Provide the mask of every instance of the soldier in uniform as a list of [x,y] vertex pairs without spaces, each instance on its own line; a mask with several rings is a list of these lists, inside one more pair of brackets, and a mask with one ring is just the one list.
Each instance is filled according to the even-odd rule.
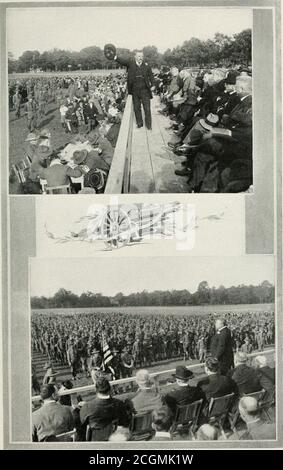
[[132,375],[134,364],[134,359],[132,355],[129,351],[129,349],[128,347],[124,347],[121,355],[122,371],[122,376],[123,378],[132,377]]
[[75,346],[73,338],[68,341],[67,354],[67,358],[68,364],[71,369],[71,373],[73,377],[74,380],[76,380],[76,378],[78,370],[78,355],[76,346]]

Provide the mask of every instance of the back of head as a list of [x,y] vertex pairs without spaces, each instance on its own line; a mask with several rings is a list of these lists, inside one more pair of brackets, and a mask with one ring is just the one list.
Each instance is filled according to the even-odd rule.
[[211,357],[209,357],[206,359],[205,366],[208,371],[209,372],[213,373],[217,373],[219,369],[219,362],[217,358]]
[[104,395],[109,395],[111,389],[109,381],[105,378],[105,377],[101,376],[97,378],[95,386],[96,386],[96,392],[101,394]]
[[45,384],[43,385],[42,385],[40,393],[42,399],[45,400],[46,400],[52,397],[56,390],[53,384]]
[[258,403],[256,399],[256,398],[249,396],[245,396],[240,399],[239,404],[239,408],[240,414],[243,420],[247,422],[253,419],[259,415],[259,410]]
[[218,438],[218,434],[217,429],[213,426],[209,424],[204,424],[198,429],[197,434],[197,440],[201,441],[210,440],[217,440]]
[[170,429],[172,425],[173,420],[173,416],[171,410],[166,406],[162,406],[152,412],[152,424],[153,428],[157,431],[163,431],[168,432]]
[[136,379],[136,382],[140,388],[146,388],[151,386],[152,384],[149,373],[146,369],[142,369],[138,371],[137,371],[135,379]]

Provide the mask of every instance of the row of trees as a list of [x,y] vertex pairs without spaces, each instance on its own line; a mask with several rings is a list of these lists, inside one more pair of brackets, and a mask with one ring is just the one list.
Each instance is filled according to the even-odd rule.
[[[158,50],[156,46],[146,46],[142,49],[149,64],[153,67],[159,67],[162,65],[177,65],[178,67],[195,66],[241,64],[249,65],[251,58],[251,29],[245,29],[241,33],[236,34],[231,37],[220,33],[216,33],[213,39],[203,41],[196,38],[192,38],[181,45],[171,49],[167,49],[162,55]],[[55,49],[41,53],[37,50],[29,51],[25,51],[16,61],[10,53],[8,57],[9,73],[16,72],[25,72],[37,69],[49,71],[88,70],[106,68],[117,68],[116,62],[109,62],[104,56],[103,50],[100,47],[94,46],[84,48],[78,52],[74,51]],[[134,52],[127,49],[117,49],[121,55],[128,55]]]
[[210,287],[206,281],[201,281],[196,292],[191,293],[187,290],[181,290],[161,291],[157,290],[152,292],[144,291],[126,295],[119,293],[112,297],[106,296],[99,293],[87,292],[83,293],[79,296],[63,288],[59,289],[52,297],[32,297],[30,306],[34,309],[55,308],[76,308],[99,307],[124,306],[177,306],[220,305],[266,303],[270,303],[274,302],[275,291],[273,286],[269,281],[265,281],[256,286],[250,285],[246,285],[232,286],[227,288],[223,286],[215,287]]

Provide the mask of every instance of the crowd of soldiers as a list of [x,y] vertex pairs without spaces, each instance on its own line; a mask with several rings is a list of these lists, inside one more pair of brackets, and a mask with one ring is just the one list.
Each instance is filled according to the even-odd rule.
[[[9,80],[9,109],[15,113],[15,118],[20,118],[23,112],[27,117],[27,128],[32,132],[34,129],[39,128],[47,110],[47,105],[51,103],[56,103],[61,117],[66,115],[67,110],[69,110],[66,120],[60,120],[64,125],[66,121],[71,121],[71,128],[66,125],[62,126],[65,132],[76,133],[82,124],[88,124],[88,117],[87,107],[90,102],[95,104],[97,121],[102,120],[108,112],[116,115],[122,108],[122,103],[126,93],[126,86],[124,74],[114,75],[111,74],[106,76],[78,76],[74,78],[66,76],[41,77],[39,78],[35,77]],[[63,107],[68,108],[64,114]]]
[[[38,313],[32,313],[32,350],[48,357],[50,363],[57,363],[70,368],[70,372],[74,381],[79,373],[83,373],[86,377],[90,377],[93,370],[104,370],[111,374],[114,380],[132,376],[133,368],[149,367],[163,360],[180,359],[203,362],[209,353],[210,347],[210,341],[215,332],[215,314],[189,315],[135,314],[112,312],[114,313],[80,313],[76,314]],[[233,312],[228,311],[223,315],[231,331],[233,342],[234,351],[242,351],[249,353],[255,350],[261,351],[267,346],[275,343],[275,333],[274,312],[267,311],[255,312],[251,311]],[[106,343],[112,355],[111,361],[105,365],[103,348]]]

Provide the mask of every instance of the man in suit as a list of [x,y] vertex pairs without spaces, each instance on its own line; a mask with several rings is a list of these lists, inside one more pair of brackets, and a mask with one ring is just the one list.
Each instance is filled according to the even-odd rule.
[[276,439],[276,428],[275,423],[267,423],[263,421],[260,414],[260,410],[258,406],[257,400],[253,397],[247,397],[242,397],[239,403],[239,410],[242,420],[246,423],[247,429],[240,437],[240,440],[255,440],[257,441],[271,439]]
[[237,391],[239,395],[247,394],[259,391],[262,389],[259,379],[256,372],[253,368],[248,366],[247,363],[248,358],[246,353],[240,351],[235,354],[235,368],[231,375],[232,380],[236,383]]
[[203,398],[204,398],[204,394],[200,388],[191,386],[189,384],[189,380],[193,377],[193,373],[188,369],[184,366],[176,366],[176,375],[175,373],[177,387],[170,392],[164,396],[164,402],[169,406],[173,413],[175,413],[177,406],[187,405]]
[[74,429],[74,420],[70,407],[62,405],[57,401],[57,392],[53,384],[46,384],[42,386],[40,395],[43,401],[42,407],[32,413],[32,423],[33,427],[32,436],[32,440],[36,442],[43,442],[50,438],[54,437],[59,434],[70,431]]
[[154,87],[154,79],[152,71],[149,65],[144,60],[143,52],[138,50],[135,54],[134,59],[131,58],[127,59],[117,56],[116,50],[115,46],[107,45],[105,48],[105,53],[106,57],[111,58],[107,54],[107,50],[112,48],[112,58],[123,66],[127,67],[128,76],[127,78],[128,92],[133,98],[133,105],[136,119],[137,127],[140,128],[143,126],[143,122],[141,108],[141,103],[143,107],[145,115],[145,123],[148,130],[151,130],[152,126],[151,112],[150,107],[150,99],[152,99],[152,90]]
[[128,427],[130,420],[130,415],[124,402],[111,396],[111,389],[109,381],[104,377],[102,376],[97,378],[96,383],[96,397],[92,400],[86,402],[80,409],[80,421],[83,426],[89,425],[95,432],[92,433],[93,440],[107,440],[112,431],[112,424],[115,420],[121,426]]
[[88,124],[88,132],[90,132],[96,127],[98,123],[97,120],[98,110],[95,105],[93,99],[90,99],[88,104],[85,106],[84,113],[85,118]]
[[211,341],[210,351],[211,355],[217,359],[219,363],[220,373],[224,375],[234,366],[233,351],[231,333],[224,320],[220,319],[217,319],[215,325],[216,332]]
[[135,396],[131,400],[131,404],[134,410],[138,413],[140,413],[153,410],[157,408],[162,406],[162,400],[160,394],[156,391],[154,386],[149,375],[148,370],[142,369],[137,372],[136,377],[136,382],[139,388],[139,389]]
[[267,363],[267,359],[266,356],[260,355],[255,357],[254,363],[256,370],[257,375],[262,389],[266,390],[267,394],[265,395],[265,399],[268,397],[272,397],[274,393],[275,389],[275,368],[271,368]]
[[197,386],[202,390],[205,395],[207,401],[209,402],[211,398],[215,398],[227,395],[227,394],[234,393],[236,388],[235,384],[232,379],[226,376],[221,374],[218,360],[213,357],[208,357],[205,363],[205,368],[206,378],[200,380]]

